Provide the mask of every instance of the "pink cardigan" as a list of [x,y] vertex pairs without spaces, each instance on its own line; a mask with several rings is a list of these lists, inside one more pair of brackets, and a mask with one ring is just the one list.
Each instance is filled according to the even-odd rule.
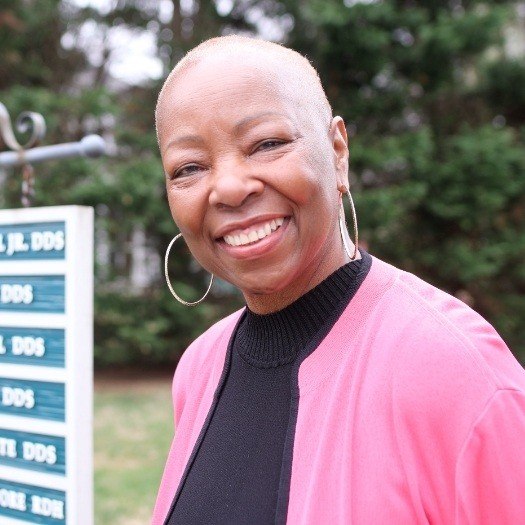
[[[513,525],[525,523],[525,373],[493,328],[465,304],[415,277],[373,257],[372,268],[357,293],[320,346],[302,364],[299,370],[299,405],[293,455],[287,524],[352,525],[462,524]],[[177,431],[168,457],[151,524],[163,525],[187,462],[208,413],[223,367],[229,339],[241,312],[236,312],[210,328],[188,348],[177,367],[173,384],[174,417]]]

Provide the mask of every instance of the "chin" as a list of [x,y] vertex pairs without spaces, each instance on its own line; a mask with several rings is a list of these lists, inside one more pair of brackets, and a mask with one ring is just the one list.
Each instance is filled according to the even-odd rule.
[[239,279],[236,284],[236,285],[244,295],[255,295],[259,296],[276,294],[284,290],[290,283],[293,279],[291,277],[287,278],[282,272],[274,272],[274,275],[267,273],[249,278]]
[[275,293],[281,290],[284,287],[271,282],[266,282],[260,279],[250,283],[244,282],[237,285],[243,294],[254,295],[266,295]]
[[240,265],[235,268],[221,268],[222,272],[215,268],[215,275],[230,283],[241,291],[245,298],[251,295],[254,296],[273,295],[285,292],[288,288],[293,287],[294,282],[300,280],[302,275],[305,264],[300,261],[296,261],[292,254],[288,257],[288,261],[284,261],[280,257],[278,261],[267,260],[263,263],[262,261],[251,261],[241,266]]

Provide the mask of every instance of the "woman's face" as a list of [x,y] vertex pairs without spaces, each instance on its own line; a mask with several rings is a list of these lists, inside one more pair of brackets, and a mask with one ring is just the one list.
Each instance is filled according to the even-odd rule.
[[346,137],[342,121],[325,122],[295,100],[295,95],[287,91],[286,83],[259,63],[254,67],[241,66],[232,60],[211,61],[207,59],[186,71],[168,87],[158,112],[158,130],[161,154],[167,178],[167,194],[172,215],[192,253],[207,270],[240,288],[252,310],[264,313],[282,308],[316,285],[345,262],[338,230],[339,194],[338,183],[347,184],[347,158]]

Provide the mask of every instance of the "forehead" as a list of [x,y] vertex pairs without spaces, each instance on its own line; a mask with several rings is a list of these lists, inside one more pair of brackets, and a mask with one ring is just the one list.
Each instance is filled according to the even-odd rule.
[[203,119],[211,124],[220,122],[221,126],[233,125],[254,113],[267,112],[281,113],[298,125],[301,120],[301,104],[281,66],[263,61],[256,63],[247,56],[242,61],[237,57],[214,57],[202,60],[177,74],[166,88],[157,110],[157,119],[159,130],[159,138],[161,138],[167,123],[170,129],[181,126],[188,127],[201,123]]

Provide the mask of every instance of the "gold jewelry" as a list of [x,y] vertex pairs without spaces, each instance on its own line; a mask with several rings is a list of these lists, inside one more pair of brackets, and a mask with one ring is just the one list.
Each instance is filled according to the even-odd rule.
[[198,304],[204,300],[208,294],[212,286],[213,282],[214,275],[210,273],[211,277],[210,282],[208,288],[203,297],[196,301],[192,302],[188,302],[179,297],[172,287],[169,277],[168,270],[168,260],[170,251],[173,244],[181,237],[182,237],[182,233],[179,233],[172,239],[168,246],[165,254],[164,265],[164,270],[166,282],[170,291],[177,301],[178,301],[186,306],[194,306]]
[[339,216],[339,223],[341,236],[344,248],[347,254],[351,261],[355,260],[357,256],[358,250],[358,230],[356,213],[354,203],[350,192],[345,185],[342,184],[338,186],[338,190],[343,194],[347,194],[350,202],[353,222],[354,238],[354,250],[352,255],[350,252],[350,248],[347,241],[344,231],[347,230],[347,226],[345,222],[344,208],[341,201],[341,208]]

